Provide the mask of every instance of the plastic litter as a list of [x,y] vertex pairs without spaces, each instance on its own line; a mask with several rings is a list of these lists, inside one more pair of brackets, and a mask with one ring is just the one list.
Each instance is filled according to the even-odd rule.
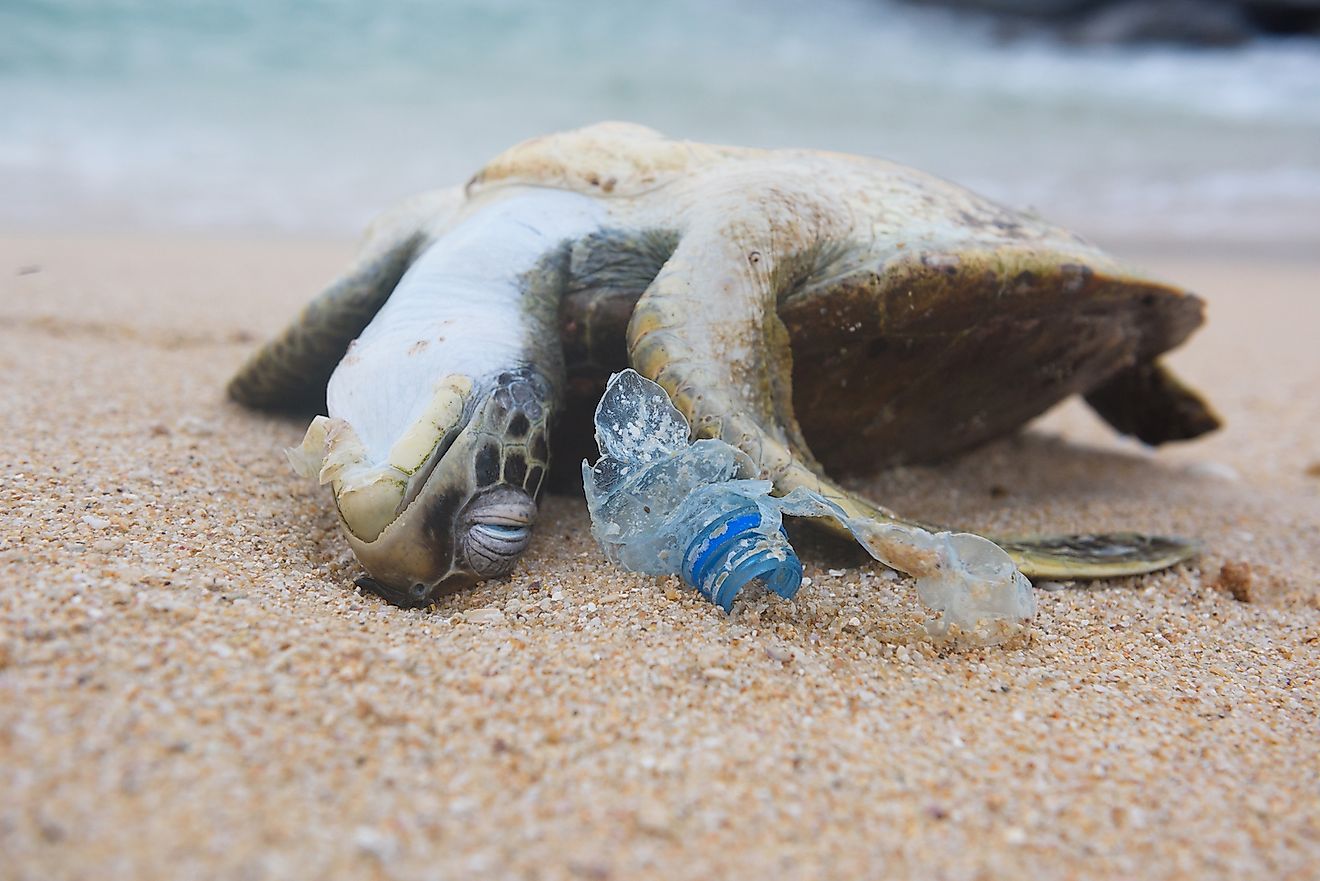
[[801,487],[782,497],[771,496],[771,481],[754,479],[755,465],[746,454],[718,438],[689,441],[689,425],[661,387],[630,369],[612,376],[595,414],[596,438],[602,457],[593,465],[583,461],[583,477],[593,535],[609,560],[631,571],[656,575],[673,574],[728,612],[741,588],[758,581],[783,598],[793,599],[803,582],[803,568],[783,529],[782,516],[832,517],[846,526],[873,558],[915,576],[918,598],[937,615],[926,624],[933,636],[946,636],[954,632],[978,642],[998,642],[1020,632],[1037,610],[1031,586],[1004,551],[985,538],[967,533],[931,532],[909,524],[849,517],[835,502]]
[[688,441],[688,424],[658,385],[629,370],[612,377],[596,412],[597,440],[602,456],[594,466],[583,463],[584,483],[595,537],[609,560],[634,572],[677,575],[711,601],[728,611],[742,586],[758,579],[779,596],[791,599],[801,586],[802,566],[782,529],[779,500],[770,496],[771,482],[738,478],[754,469],[747,455],[720,440]]

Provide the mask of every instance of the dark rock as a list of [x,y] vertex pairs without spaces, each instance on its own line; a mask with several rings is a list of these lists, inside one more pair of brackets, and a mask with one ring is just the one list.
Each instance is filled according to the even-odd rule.
[[1301,34],[1320,35],[1320,0],[1239,0],[1240,4],[1254,25],[1264,33],[1279,35],[1292,35]]
[[1234,45],[1261,35],[1320,35],[1320,0],[908,0],[925,5],[940,5],[994,18],[1000,23],[1002,34],[1011,36],[1045,31],[1070,41],[1082,43],[1169,43],[1210,46]]
[[1244,12],[1234,2],[1215,2],[1211,0],[1127,0],[1106,5],[1065,30],[1063,35],[1074,42],[1093,44],[1132,43],[1170,43],[1209,46],[1235,45],[1250,40],[1255,34],[1255,29]]
[[1009,16],[1044,19],[1067,19],[1104,5],[1106,0],[935,0],[940,5],[951,6]]
[[1309,11],[1313,13],[1320,13],[1320,0],[1238,0],[1239,5],[1251,9],[1275,9],[1282,10],[1289,9],[1300,12]]

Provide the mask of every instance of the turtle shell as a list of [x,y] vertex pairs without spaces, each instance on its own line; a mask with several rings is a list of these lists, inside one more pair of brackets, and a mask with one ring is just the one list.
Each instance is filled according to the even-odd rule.
[[598,197],[635,198],[682,177],[691,169],[729,159],[760,154],[756,149],[712,145],[671,139],[648,127],[624,122],[605,122],[576,130],[545,135],[521,142],[493,159],[469,181],[465,190],[473,198],[492,188],[520,184],[567,189]]
[[[895,464],[936,461],[1007,433],[1073,394],[1083,394],[1115,428],[1153,444],[1200,435],[1219,424],[1207,406],[1157,365],[1158,356],[1181,343],[1203,320],[1201,299],[1125,266],[1065,229],[1001,206],[941,179],[883,160],[807,151],[763,151],[676,142],[635,126],[600,126],[515,147],[477,177],[481,188],[506,183],[538,183],[612,195],[638,204],[662,200],[691,227],[707,202],[732,215],[793,205],[775,279],[774,313],[790,345],[765,345],[791,379],[793,412],[807,448],[827,471],[867,471]],[[627,367],[626,328],[636,302],[673,252],[681,232],[643,227],[597,236],[574,246],[572,284],[561,311],[572,395],[560,437],[572,459],[590,452],[590,414],[609,372]],[[823,219],[801,208],[809,202],[826,206]],[[771,203],[757,203],[758,190],[774,194]],[[730,203],[730,179],[741,189]]]
[[[1156,357],[1181,343],[1203,320],[1203,302],[1194,295],[1119,268],[1109,261],[1084,262],[1077,251],[1034,250],[1018,254],[969,248],[956,253],[911,253],[789,295],[777,311],[788,333],[794,409],[810,450],[828,472],[863,473],[898,464],[936,462],[1011,432],[1071,395],[1082,394],[1115,428],[1153,444],[1196,436],[1218,426],[1207,406],[1158,367]],[[610,373],[627,367],[625,332],[635,304],[664,257],[664,243],[639,242],[635,283],[568,294],[561,314],[570,382],[556,454],[574,462],[594,451],[590,417]]]
[[[1080,262],[1076,251],[1033,250],[1025,253],[971,248],[953,253],[915,253],[788,298],[778,310],[792,340],[794,401],[797,417],[812,450],[828,470],[863,471],[894,464],[936,461],[1008,433],[1072,394],[1089,394],[1153,363],[1158,356],[1182,342],[1202,321],[1202,302],[1191,294],[1103,265]],[[1186,435],[1189,427],[1170,425],[1161,437],[1146,431],[1148,442],[1158,443]],[[1158,400],[1131,404],[1160,408],[1158,387],[1147,392]]]

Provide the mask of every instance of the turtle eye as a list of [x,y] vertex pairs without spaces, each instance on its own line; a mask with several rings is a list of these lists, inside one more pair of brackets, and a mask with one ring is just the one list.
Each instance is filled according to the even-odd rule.
[[526,550],[531,538],[531,526],[512,526],[500,524],[474,523],[469,529],[466,539],[466,557],[469,565],[476,574],[486,578],[504,574],[511,570],[518,557]]
[[532,526],[536,511],[535,504],[525,492],[502,486],[498,491],[474,499],[466,515],[467,527],[462,536],[463,557],[473,573],[484,578],[507,574],[530,543]]

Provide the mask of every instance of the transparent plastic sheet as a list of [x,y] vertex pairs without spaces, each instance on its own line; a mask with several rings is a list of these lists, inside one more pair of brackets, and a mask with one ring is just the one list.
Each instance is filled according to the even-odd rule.
[[981,643],[1000,642],[1022,631],[1037,611],[1031,586],[1002,549],[985,538],[967,533],[931,532],[910,524],[849,517],[837,504],[802,487],[782,497],[771,496],[771,482],[745,478],[756,469],[747,455],[717,438],[689,442],[689,425],[661,387],[630,369],[612,376],[596,412],[596,436],[602,457],[593,465],[583,462],[584,485],[594,536],[609,560],[629,570],[649,574],[674,574],[727,611],[742,586],[757,580],[782,597],[793,598],[801,583],[802,567],[782,528],[782,516],[831,517],[843,524],[876,560],[914,576],[919,600],[935,614],[926,626],[934,637],[957,635]]

